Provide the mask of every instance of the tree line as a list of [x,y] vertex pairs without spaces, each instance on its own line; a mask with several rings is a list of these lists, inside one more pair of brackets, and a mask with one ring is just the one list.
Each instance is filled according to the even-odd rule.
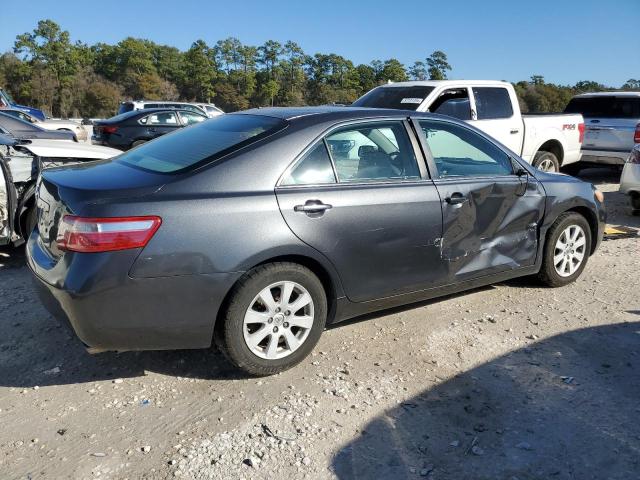
[[[407,67],[395,58],[357,65],[341,55],[320,53],[309,55],[294,41],[281,42],[270,40],[259,46],[250,46],[233,37],[217,41],[214,46],[197,39],[186,52],[148,40],[129,37],[115,44],[71,42],[69,33],[51,20],[40,20],[34,30],[17,36],[12,51],[0,55],[0,87],[6,88],[18,103],[34,106],[55,117],[107,117],[114,114],[123,99],[176,100],[211,102],[228,112],[259,106],[311,105],[337,103],[347,104],[377,85],[405,80],[446,79],[451,67],[444,52],[437,51]],[[530,80],[514,83],[524,112],[542,112],[561,111],[575,93],[604,90],[610,87],[591,81],[582,81],[572,86],[557,85],[545,82],[543,76],[533,75]],[[630,79],[621,89],[640,89],[640,80]]]

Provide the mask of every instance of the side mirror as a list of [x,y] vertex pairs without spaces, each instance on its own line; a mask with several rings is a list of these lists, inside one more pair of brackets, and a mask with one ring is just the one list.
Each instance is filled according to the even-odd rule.
[[525,176],[529,174],[528,173],[523,167],[518,167],[515,172],[515,174],[519,177]]

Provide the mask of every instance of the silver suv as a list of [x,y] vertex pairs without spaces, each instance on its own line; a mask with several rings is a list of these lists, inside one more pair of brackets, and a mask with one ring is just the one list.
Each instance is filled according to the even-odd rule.
[[581,161],[605,164],[624,164],[630,153],[635,143],[640,143],[640,92],[600,92],[583,94],[573,97],[565,109],[565,113],[579,113],[583,115],[586,129],[582,149]]

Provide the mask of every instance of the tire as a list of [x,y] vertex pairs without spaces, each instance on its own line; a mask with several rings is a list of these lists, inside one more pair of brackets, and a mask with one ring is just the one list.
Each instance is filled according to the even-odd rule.
[[[248,374],[258,376],[272,375],[287,370],[302,361],[312,350],[318,341],[324,329],[327,315],[327,298],[322,282],[308,269],[298,264],[286,262],[277,262],[259,266],[245,274],[233,288],[225,313],[218,321],[214,338],[217,345],[231,363]],[[291,290],[288,301],[282,299],[285,281]],[[305,305],[294,312],[287,310],[286,306],[291,305],[295,308],[296,299]],[[273,302],[270,310],[261,299],[268,294]],[[306,319],[309,328],[295,326],[302,319]],[[245,316],[252,319],[256,317],[259,323],[245,322]],[[311,299],[311,303],[305,303],[308,297],[304,295],[305,290]],[[271,343],[276,339],[275,348]],[[264,339],[256,344],[258,338]]]
[[640,194],[636,193],[630,195],[630,202],[631,206],[634,211],[640,211]]
[[[551,287],[560,287],[573,282],[580,276],[586,265],[591,251],[591,231],[590,226],[584,216],[574,212],[566,212],[558,217],[549,230],[546,243],[544,247],[544,255],[541,269],[538,275],[539,280],[545,285]],[[584,239],[584,243],[580,246],[571,246],[567,257],[562,256],[563,249],[559,247],[558,241],[565,232],[565,239],[568,228],[574,228],[573,232],[575,232],[575,226],[581,229]],[[560,263],[560,271],[565,264],[567,266],[563,274],[561,274],[556,266],[557,264],[554,260],[554,256],[560,257],[560,262],[567,259],[572,265]],[[575,257],[571,257],[571,251],[579,252],[582,248],[582,258],[579,264],[575,265],[574,261]],[[569,244],[577,245],[581,242],[578,240]],[[571,273],[570,269],[575,266],[575,270]]]
[[24,215],[24,224],[25,230],[23,233],[23,237],[25,241],[29,239],[28,238],[33,231],[36,225],[37,221],[37,211],[35,205],[31,205],[27,211]]
[[137,140],[132,143],[130,148],[134,148],[147,142],[147,140]]
[[535,154],[533,162],[533,166],[543,171],[550,172],[560,172],[560,163],[557,157],[553,153],[546,151],[539,151]]

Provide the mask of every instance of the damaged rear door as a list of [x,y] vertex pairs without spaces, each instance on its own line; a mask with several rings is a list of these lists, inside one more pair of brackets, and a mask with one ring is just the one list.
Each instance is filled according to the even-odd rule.
[[538,226],[544,214],[544,191],[535,178],[519,170],[516,163],[507,152],[482,135],[465,126],[445,121],[420,119],[418,122],[433,179],[442,200],[443,224],[443,235],[441,243],[441,258],[448,264],[449,280],[455,282],[504,271],[534,265],[538,248]]

